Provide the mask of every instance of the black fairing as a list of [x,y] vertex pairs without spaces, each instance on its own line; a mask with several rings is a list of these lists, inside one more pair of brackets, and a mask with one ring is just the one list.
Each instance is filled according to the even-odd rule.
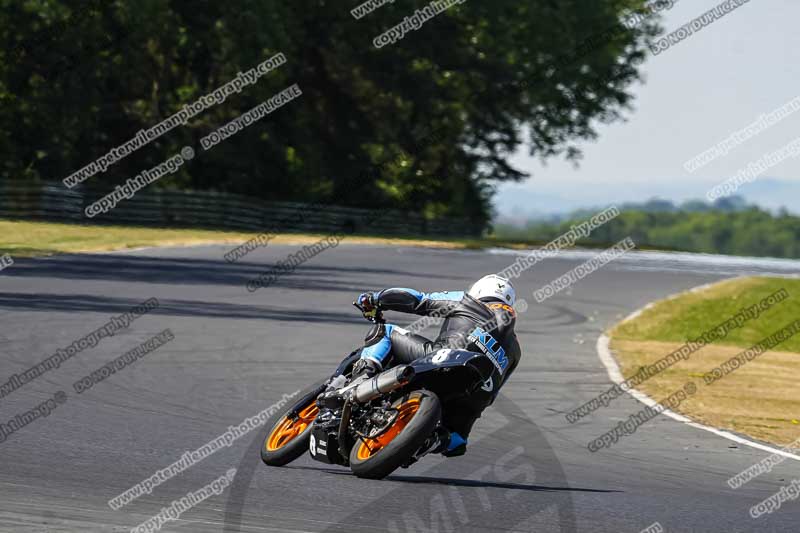
[[433,391],[445,402],[449,397],[460,395],[465,392],[475,390],[490,378],[496,383],[502,383],[502,375],[497,369],[488,356],[481,353],[462,350],[452,350],[444,349],[410,363],[416,373],[410,384],[411,388],[423,388]]

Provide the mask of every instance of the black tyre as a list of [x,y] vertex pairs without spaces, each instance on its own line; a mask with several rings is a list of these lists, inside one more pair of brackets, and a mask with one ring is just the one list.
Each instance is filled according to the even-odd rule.
[[[318,412],[316,400],[318,385],[304,393],[301,399],[277,415],[266,424],[268,430],[260,451],[262,461],[269,466],[282,466],[295,460],[308,450],[309,440],[311,429]],[[295,409],[299,411],[298,417],[292,420],[287,415]]]
[[355,475],[362,478],[382,479],[404,464],[424,443],[433,432],[441,417],[441,404],[436,394],[425,390],[417,390],[409,393],[395,401],[392,406],[400,411],[392,427],[378,438],[355,442],[350,454],[350,466]]

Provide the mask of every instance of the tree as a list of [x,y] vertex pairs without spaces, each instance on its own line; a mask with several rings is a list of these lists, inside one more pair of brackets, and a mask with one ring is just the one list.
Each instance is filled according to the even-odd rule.
[[[177,174],[152,186],[222,190],[279,200],[332,201],[347,205],[406,208],[431,215],[466,215],[485,223],[489,216],[489,199],[495,183],[527,177],[508,163],[508,156],[526,141],[533,154],[545,159],[559,154],[578,159],[577,141],[596,137],[594,124],[617,120],[632,97],[624,89],[638,77],[637,68],[656,29],[654,16],[631,28],[618,23],[624,15],[643,8],[646,0],[528,0],[468,1],[445,10],[395,43],[376,49],[372,39],[412,15],[419,3],[396,1],[357,21],[348,11],[357,4],[321,0],[239,0],[232,2],[164,0],[0,0],[0,37],[4,51],[0,59],[0,144],[3,178],[60,180],[195,100],[276,53],[284,52],[289,62],[246,89],[89,180],[109,187],[161,162],[188,145],[196,147],[199,156]],[[293,83],[299,84],[304,96],[208,151],[199,151],[199,139]],[[436,141],[419,143],[435,131]]]

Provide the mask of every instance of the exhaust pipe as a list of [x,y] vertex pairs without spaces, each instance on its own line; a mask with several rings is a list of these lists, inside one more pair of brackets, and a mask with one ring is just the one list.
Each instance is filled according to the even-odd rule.
[[388,393],[401,387],[408,383],[415,376],[415,371],[412,366],[405,365],[392,368],[384,372],[357,386],[353,392],[353,398],[360,403],[366,403],[376,398],[382,394]]

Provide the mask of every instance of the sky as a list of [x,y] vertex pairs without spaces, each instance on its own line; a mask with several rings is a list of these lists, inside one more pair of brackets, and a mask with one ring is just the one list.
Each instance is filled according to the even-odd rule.
[[[800,110],[691,174],[683,163],[800,95],[800,0],[752,0],[658,55],[649,54],[641,69],[646,82],[632,86],[633,110],[626,112],[626,121],[597,127],[598,140],[578,144],[585,154],[577,167],[561,158],[548,160],[544,165],[524,148],[511,158],[512,165],[532,175],[520,184],[500,184],[494,204],[500,218],[564,212],[577,208],[647,200],[655,196],[679,202],[691,198],[704,198],[708,189],[728,179],[764,155],[780,149],[800,136]],[[800,157],[785,159],[736,193],[767,208],[787,207],[791,212],[800,213]],[[721,0],[682,0],[663,13],[662,25],[668,34],[719,4]]]

